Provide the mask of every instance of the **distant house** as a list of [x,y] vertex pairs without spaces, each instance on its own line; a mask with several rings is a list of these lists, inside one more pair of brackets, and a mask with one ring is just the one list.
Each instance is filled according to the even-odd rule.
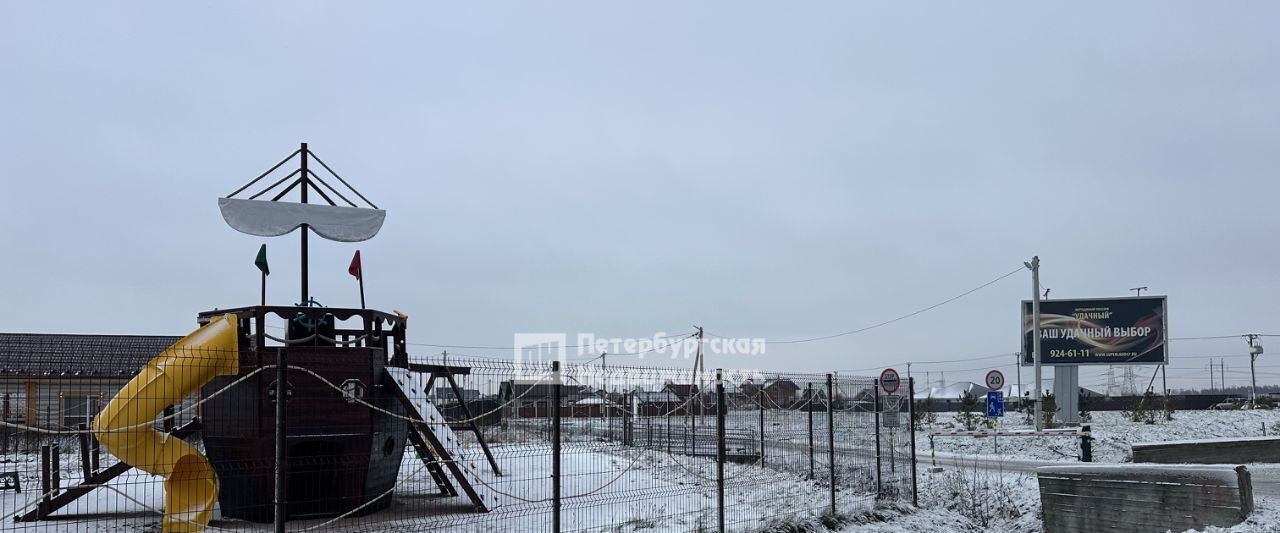
[[674,394],[682,401],[688,400],[692,396],[698,393],[700,387],[696,384],[686,384],[669,382],[664,385],[663,390]]
[[705,413],[714,412],[716,404],[716,397],[713,390],[703,394],[698,384],[667,382],[662,390],[674,394],[680,402],[680,412]]
[[742,400],[735,402],[739,407],[757,407],[762,404],[767,408],[789,408],[800,399],[801,387],[791,379],[775,378],[767,380],[760,384],[749,381],[742,384],[738,389]]
[[776,378],[771,380],[766,381],[764,385],[764,393],[766,400],[766,407],[775,408],[789,408],[798,400],[800,388],[793,380]]
[[675,394],[669,391],[664,390],[662,391],[638,391],[634,393],[638,413],[642,416],[660,416],[674,414],[681,414],[676,410],[681,403]]
[[[504,381],[499,385],[498,400],[508,405],[505,410],[509,418],[541,418],[550,416],[553,398],[553,386],[544,380],[531,379],[533,380],[510,380]],[[583,386],[564,384],[561,388],[561,405],[567,405],[590,396],[589,392]]]
[[0,333],[0,415],[7,421],[43,428],[74,428],[79,424],[87,424],[102,408],[148,361],[182,338],[172,336],[102,335]]
[[[437,404],[456,403],[455,393],[451,387],[445,386],[435,388],[432,393],[433,399]],[[469,403],[480,399],[482,393],[476,389],[460,388],[462,396],[462,401]]]

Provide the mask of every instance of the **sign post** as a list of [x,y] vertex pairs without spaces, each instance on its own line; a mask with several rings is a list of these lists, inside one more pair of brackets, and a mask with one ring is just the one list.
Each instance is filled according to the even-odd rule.
[[[987,392],[986,403],[986,417],[997,419],[1004,416],[1005,410],[1003,399],[1003,393],[998,390]],[[998,443],[998,430],[993,438],[994,453],[999,454]],[[998,428],[998,419],[993,424],[993,428]],[[990,383],[992,373],[988,373],[988,383]],[[999,371],[993,371],[995,374]]]
[[895,394],[899,390],[901,383],[900,376],[896,370],[892,368],[888,368],[881,372],[879,383],[886,395],[882,404],[883,408],[882,425],[887,428],[890,428],[890,445],[892,448],[892,428],[900,427],[900,422],[899,418],[901,397]]

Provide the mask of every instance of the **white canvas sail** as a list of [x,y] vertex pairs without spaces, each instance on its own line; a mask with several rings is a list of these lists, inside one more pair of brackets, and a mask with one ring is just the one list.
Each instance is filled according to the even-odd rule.
[[219,198],[218,202],[223,218],[229,226],[243,233],[266,237],[285,235],[305,224],[315,233],[326,239],[342,242],[360,242],[374,237],[382,227],[386,214],[386,210],[365,208],[228,198]]

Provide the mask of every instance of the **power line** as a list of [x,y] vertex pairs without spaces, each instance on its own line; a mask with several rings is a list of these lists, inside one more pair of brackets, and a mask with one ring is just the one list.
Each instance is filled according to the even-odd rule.
[[[459,349],[494,350],[511,350],[525,348],[522,346],[482,346],[460,345],[425,343],[406,342],[407,345],[427,347]],[[677,334],[657,336],[644,338],[667,339],[679,338],[681,340],[697,333],[695,332]],[[592,345],[564,345],[563,348],[587,348],[592,347]],[[647,352],[653,350],[645,350],[647,351],[632,353],[619,353],[610,355],[634,355]],[[663,344],[664,347],[674,343]]]
[[[663,349],[690,338],[696,335],[696,332],[692,332],[678,335],[666,335],[655,338],[668,339],[677,339],[670,342],[660,344],[648,349],[636,352],[629,352],[607,353],[607,355],[620,356],[634,356],[641,355]],[[447,348],[474,349],[507,350],[514,350],[526,347],[496,347],[474,346],[448,345],[406,342],[407,345],[417,346]],[[591,347],[587,345],[566,345],[562,348],[574,348]],[[587,363],[601,358],[601,355],[596,354]],[[476,357],[493,358],[496,356],[479,356],[471,355],[467,357]]]
[[[983,284],[943,301],[901,316],[865,327],[830,335],[801,339],[779,341],[767,340],[768,344],[793,344],[810,342],[835,338],[864,332],[907,319],[960,299],[968,295],[990,286],[1023,270],[1026,267],[1020,266],[1018,268]],[[711,335],[721,338],[725,337],[711,333]]]

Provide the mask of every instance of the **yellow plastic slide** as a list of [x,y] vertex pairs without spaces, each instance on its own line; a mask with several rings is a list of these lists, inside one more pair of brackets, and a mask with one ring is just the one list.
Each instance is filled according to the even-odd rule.
[[217,318],[179,341],[148,362],[136,377],[123,387],[94,421],[94,432],[103,447],[122,461],[134,467],[165,478],[165,514],[163,521],[163,532],[199,532],[209,524],[218,494],[218,480],[207,459],[188,443],[152,429],[151,424],[166,407],[176,404],[216,376],[238,374],[237,323],[233,315],[225,315]]

